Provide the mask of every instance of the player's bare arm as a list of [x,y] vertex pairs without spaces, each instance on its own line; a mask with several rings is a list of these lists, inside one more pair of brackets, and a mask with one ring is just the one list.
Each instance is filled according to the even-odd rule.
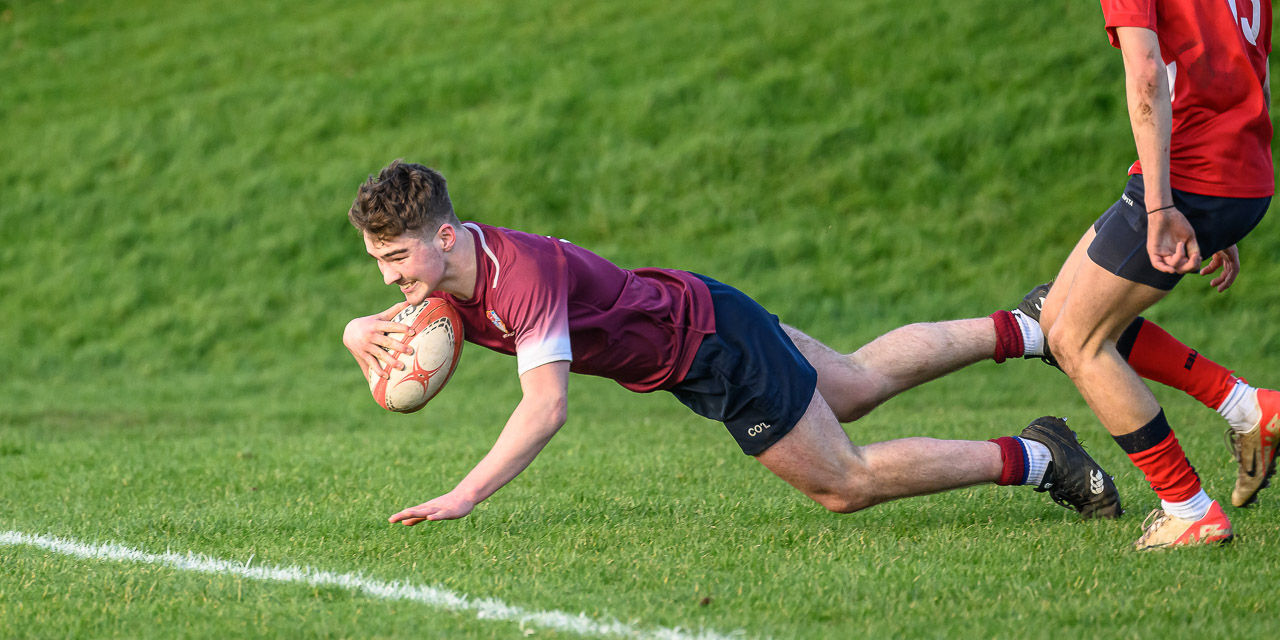
[[469,514],[473,508],[520,474],[528,466],[567,420],[567,393],[569,361],[558,361],[536,367],[521,375],[522,399],[512,414],[494,446],[475,468],[449,493],[414,507],[402,510],[389,518],[390,522],[412,526],[424,520],[444,520],[460,518]]
[[401,302],[380,313],[351,320],[344,329],[343,342],[360,366],[363,374],[367,380],[371,368],[376,368],[383,377],[387,377],[387,368],[393,366],[403,369],[404,365],[396,360],[396,355],[411,352],[409,345],[391,338],[387,333],[398,333],[409,336],[413,333],[408,326],[392,321],[396,314],[408,306],[409,302]]
[[1131,125],[1139,158],[1143,169],[1146,209],[1148,213],[1148,251],[1155,269],[1169,273],[1187,273],[1199,267],[1201,258],[1194,231],[1185,217],[1174,205],[1169,175],[1169,154],[1172,124],[1172,113],[1168,75],[1161,57],[1159,41],[1155,32],[1142,27],[1122,27],[1116,29],[1123,57],[1126,75],[1126,92]]

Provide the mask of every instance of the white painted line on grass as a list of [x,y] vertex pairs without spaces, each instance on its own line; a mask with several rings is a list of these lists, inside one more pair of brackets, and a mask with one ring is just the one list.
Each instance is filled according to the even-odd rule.
[[475,599],[443,588],[369,579],[361,575],[335,573],[304,566],[250,566],[251,561],[237,562],[219,559],[200,554],[170,552],[155,554],[111,543],[88,544],[45,535],[36,535],[13,531],[0,532],[0,546],[31,546],[66,555],[95,560],[141,563],[200,573],[234,575],[256,580],[338,587],[374,598],[415,602],[450,611],[474,613],[477,619],[504,621],[585,635],[674,640],[716,640],[742,637],[742,631],[726,635],[711,630],[689,631],[677,627],[644,629],[610,619],[597,621],[583,614],[573,615],[559,611],[531,611],[493,599]]

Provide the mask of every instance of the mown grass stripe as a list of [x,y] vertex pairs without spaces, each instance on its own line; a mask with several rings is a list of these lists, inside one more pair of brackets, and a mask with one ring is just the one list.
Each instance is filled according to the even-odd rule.
[[15,531],[0,532],[0,546],[31,546],[66,555],[95,560],[151,564],[183,571],[240,576],[254,580],[337,587],[378,599],[410,601],[453,612],[474,612],[477,619],[512,622],[587,636],[614,636],[668,640],[712,640],[742,636],[741,631],[726,635],[712,630],[688,631],[677,627],[644,629],[614,620],[595,620],[581,613],[574,615],[559,611],[532,611],[491,598],[479,599],[437,587],[373,580],[358,574],[330,572],[306,566],[252,566],[251,561],[238,562],[210,557],[202,554],[169,552],[154,554],[112,543],[89,544],[46,535],[36,535]]

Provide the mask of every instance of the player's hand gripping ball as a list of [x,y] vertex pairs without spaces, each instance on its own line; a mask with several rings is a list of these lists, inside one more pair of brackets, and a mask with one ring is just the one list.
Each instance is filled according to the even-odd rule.
[[[376,369],[371,368],[369,377],[371,391],[378,404],[389,410],[404,413],[412,413],[422,408],[445,386],[456,366],[462,350],[463,330],[460,317],[452,306],[440,298],[428,298],[420,304],[407,307],[396,315],[392,322],[409,325],[415,334],[407,341],[413,354],[399,354],[398,361],[404,364],[404,369],[391,367],[388,378],[382,377]],[[403,342],[404,334],[390,333],[392,338]]]

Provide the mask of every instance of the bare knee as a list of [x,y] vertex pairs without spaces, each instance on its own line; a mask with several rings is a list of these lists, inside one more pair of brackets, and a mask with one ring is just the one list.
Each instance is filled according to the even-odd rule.
[[869,501],[849,496],[833,495],[816,498],[814,499],[825,508],[833,513],[847,514],[856,512],[873,505]]
[[831,407],[831,412],[836,414],[836,420],[843,422],[851,422],[860,419],[882,404],[874,394],[849,394],[845,396],[834,398],[828,398],[825,392],[823,397]]
[[857,481],[852,479],[844,482],[838,487],[833,487],[828,490],[811,493],[809,497],[831,512],[844,514],[853,513],[877,504],[882,501],[874,498],[868,490]]
[[839,422],[844,423],[854,422],[868,414],[882,403],[879,402],[869,401],[859,397],[856,402],[851,402],[839,407],[833,406],[832,409]]
[[1054,323],[1046,335],[1046,339],[1051,351],[1065,372],[1069,375],[1089,359],[1089,353],[1095,353],[1099,350],[1093,345],[1089,335],[1081,332],[1064,323]]

